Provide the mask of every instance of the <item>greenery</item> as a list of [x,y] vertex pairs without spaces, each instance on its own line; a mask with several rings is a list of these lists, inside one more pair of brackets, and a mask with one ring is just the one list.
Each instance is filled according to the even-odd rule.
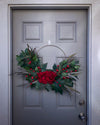
[[40,59],[36,51],[36,49],[32,49],[28,44],[27,47],[24,51],[22,49],[19,55],[16,55],[16,59],[18,63],[18,67],[19,66],[24,70],[21,72],[20,73],[24,75],[26,80],[27,80],[30,85],[31,88],[35,88],[39,90],[44,89],[46,89],[48,91],[52,90],[61,94],[65,91],[71,94],[72,91],[78,92],[72,88],[78,78],[78,74],[80,66],[79,63],[79,61],[76,57],[75,59],[75,54],[74,54],[60,62],[59,65],[54,64],[52,69],[47,69],[47,63],[43,64]]

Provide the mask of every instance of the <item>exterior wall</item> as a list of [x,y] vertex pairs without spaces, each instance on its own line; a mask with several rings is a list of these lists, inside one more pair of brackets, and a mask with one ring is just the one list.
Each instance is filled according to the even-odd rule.
[[9,18],[8,4],[77,4],[91,4],[92,6],[92,21],[91,19],[92,27],[92,35],[90,47],[91,54],[90,61],[90,76],[89,76],[91,81],[90,84],[90,89],[91,97],[89,102],[90,116],[91,116],[90,123],[89,125],[99,125],[100,123],[100,96],[99,98],[100,92],[100,75],[99,77],[100,71],[100,31],[100,0],[1,0],[0,3],[0,125],[10,125],[9,122],[9,113],[10,115],[9,106],[9,87],[10,85],[8,84],[9,78],[8,69],[9,71],[9,60],[8,56],[9,48],[9,32],[8,34],[9,25],[8,16]]

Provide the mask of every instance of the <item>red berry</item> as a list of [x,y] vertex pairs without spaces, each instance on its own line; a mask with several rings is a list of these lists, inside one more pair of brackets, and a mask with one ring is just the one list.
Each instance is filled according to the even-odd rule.
[[66,77],[63,77],[63,79],[66,79]]
[[29,76],[31,75],[30,73]]
[[58,81],[55,82],[58,83]]
[[69,68],[69,65],[67,65],[67,68]]
[[32,71],[35,72],[35,70]]
[[74,72],[72,70],[69,72]]
[[69,76],[65,77],[68,79],[69,79]]
[[77,70],[74,71],[77,72]]
[[32,83],[29,84],[32,85]]
[[59,67],[59,65],[56,66]]
[[40,67],[36,67],[39,69],[40,69]]
[[68,72],[66,69],[66,74]]
[[34,79],[33,75],[31,78]]
[[39,72],[41,72],[41,69],[39,69]]
[[29,61],[28,64],[31,64],[31,61]]
[[60,70],[56,69],[57,72]]
[[28,77],[28,75],[25,75],[25,77]]
[[61,84],[59,84],[59,87],[61,87]]
[[66,70],[64,68],[61,70]]
[[29,69],[32,70],[32,68]]

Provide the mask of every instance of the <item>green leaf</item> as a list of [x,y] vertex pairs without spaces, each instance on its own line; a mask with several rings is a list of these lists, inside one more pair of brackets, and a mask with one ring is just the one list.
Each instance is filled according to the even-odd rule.
[[67,60],[64,60],[60,62],[61,65],[65,65],[63,64],[67,63]]
[[36,89],[40,89],[41,84],[38,82],[36,82],[36,87],[35,85]]
[[16,55],[16,59],[18,62],[22,60],[21,59],[20,56]]
[[38,69],[39,68],[35,67],[35,71],[38,71]]
[[62,76],[59,75],[58,74],[55,78],[55,80],[57,80]]
[[73,68],[78,69],[79,69],[80,66],[77,65]]
[[63,94],[63,90],[60,88],[59,87],[58,92],[61,94]]
[[28,48],[26,48],[25,51],[26,54],[30,53],[29,52]]
[[62,73],[62,75],[64,78],[67,74],[68,73]]
[[59,64],[59,73],[61,73],[61,64]]
[[33,61],[37,61],[37,56],[35,54],[32,59]]
[[75,65],[75,61],[74,59],[71,63],[71,66],[74,66]]
[[58,69],[57,68],[56,64],[54,64],[53,67],[54,70]]
[[31,88],[33,88],[37,85],[35,84],[33,84],[32,83]]
[[73,83],[66,83],[65,85],[70,86],[68,87],[73,87]]
[[42,71],[45,71],[47,67],[47,63],[46,63],[42,65]]
[[64,64],[63,67],[64,68],[68,65],[66,64]]
[[46,84],[45,87],[46,90],[49,91],[51,90],[51,88],[50,84]]

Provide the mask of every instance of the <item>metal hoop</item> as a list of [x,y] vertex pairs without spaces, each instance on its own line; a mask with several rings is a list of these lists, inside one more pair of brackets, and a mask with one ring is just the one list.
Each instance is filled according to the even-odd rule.
[[58,48],[64,55],[66,58],[66,55],[62,48],[58,47],[60,46],[52,45],[45,45],[40,48],[39,49],[37,52],[39,53],[40,50],[46,47],[50,46]]

